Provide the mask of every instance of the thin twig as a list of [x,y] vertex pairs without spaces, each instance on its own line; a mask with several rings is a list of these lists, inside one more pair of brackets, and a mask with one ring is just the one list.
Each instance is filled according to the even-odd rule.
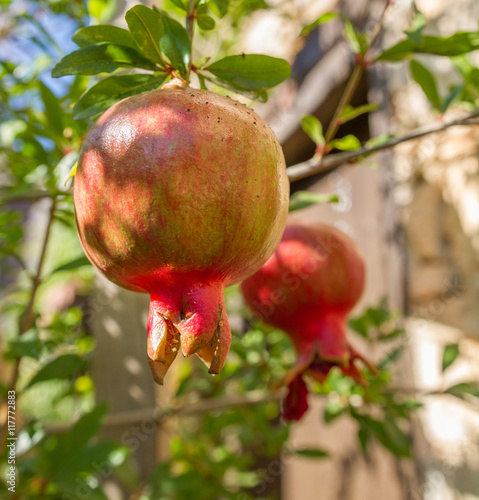
[[[19,334],[22,335],[32,327],[34,322],[34,306],[38,289],[42,281],[42,274],[48,243],[50,239],[52,226],[55,214],[57,201],[56,198],[53,198],[45,231],[40,255],[39,259],[33,280],[29,300],[20,323],[20,329]],[[8,390],[15,390],[20,372],[20,363],[22,358],[18,357],[15,360],[9,384],[8,385]],[[0,430],[0,441],[2,448],[6,445],[7,429],[7,412],[4,413],[2,407],[2,426]],[[7,401],[4,401],[2,406],[6,405]]]
[[[345,89],[343,93],[325,134],[325,141],[326,145],[334,138],[341,124],[339,117],[350,102],[366,68],[366,61],[371,49],[378,39],[383,26],[386,13],[391,3],[387,0],[381,15],[373,30],[368,47],[364,56],[357,54],[357,59],[354,67]],[[318,153],[319,159],[322,153]]]
[[186,30],[189,36],[190,42],[190,56],[187,68],[187,72],[186,81],[188,87],[190,81],[190,77],[192,65],[193,47],[194,30],[195,18],[195,0],[189,0],[189,10],[186,16]]
[[292,182],[308,177],[312,175],[333,170],[341,165],[382,150],[389,149],[399,144],[423,137],[431,134],[443,131],[453,126],[470,125],[476,125],[477,123],[471,119],[479,117],[479,110],[477,110],[462,118],[438,125],[418,128],[410,133],[400,137],[392,139],[382,144],[370,148],[366,147],[357,150],[342,152],[326,156],[322,159],[313,157],[306,161],[292,166],[287,169],[288,179]]

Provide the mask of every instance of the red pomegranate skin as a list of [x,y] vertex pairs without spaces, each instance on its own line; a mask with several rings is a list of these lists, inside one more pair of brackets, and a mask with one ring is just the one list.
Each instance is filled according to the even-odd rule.
[[340,230],[325,224],[316,223],[308,225],[292,224],[287,226],[281,241],[273,254],[261,269],[242,283],[241,290],[246,303],[255,315],[268,324],[282,329],[290,336],[298,355],[297,363],[286,376],[283,382],[289,389],[284,404],[284,417],[288,420],[299,420],[307,409],[306,390],[302,378],[303,374],[323,383],[332,366],[339,366],[343,372],[361,383],[365,381],[363,374],[355,365],[355,360],[360,359],[374,372],[376,368],[359,354],[348,341],[346,334],[346,323],[348,315],[361,296],[365,285],[365,269],[363,257],[355,242]]
[[148,325],[148,358],[155,380],[160,384],[180,345],[184,355],[197,353],[209,367],[210,373],[218,373],[223,367],[232,338],[224,305],[224,287],[240,281],[255,272],[273,252],[285,227],[288,207],[289,187],[281,147],[267,123],[247,107],[231,99],[208,91],[187,88],[149,91],[120,101],[102,115],[87,135],[81,149],[74,186],[75,214],[80,241],[88,258],[101,273],[116,284],[130,290],[149,293],[151,297]]

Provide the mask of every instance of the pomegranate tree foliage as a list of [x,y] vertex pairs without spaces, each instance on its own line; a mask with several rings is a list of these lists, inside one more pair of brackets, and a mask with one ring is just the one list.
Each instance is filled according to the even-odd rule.
[[[171,458],[161,463],[146,483],[136,476],[127,444],[97,438],[108,408],[94,403],[94,383],[88,373],[95,340],[87,333],[95,302],[90,300],[93,273],[76,240],[71,191],[65,186],[90,120],[119,99],[159,86],[174,78],[214,90],[221,87],[264,100],[268,90],[289,76],[289,66],[282,60],[260,55],[228,54],[233,41],[225,41],[215,54],[200,54],[191,50],[192,35],[205,37],[222,22],[237,32],[240,20],[256,9],[269,7],[263,0],[214,0],[204,1],[168,0],[160,10],[135,5],[126,15],[128,30],[102,24],[112,13],[114,2],[107,0],[67,0],[0,1],[4,26],[1,37],[0,108],[0,244],[2,286],[2,365],[0,394],[4,405],[8,390],[16,390],[17,480],[15,499],[105,497],[102,481],[115,476],[126,490],[144,499],[173,498],[257,498],[278,498],[276,479],[281,469],[279,458],[295,454],[312,459],[325,459],[334,450],[292,449],[286,445],[289,427],[281,421],[278,396],[268,391],[294,363],[294,351],[284,334],[256,321],[238,304],[236,288],[229,291],[229,310],[240,319],[227,365],[222,373],[213,379],[199,363],[186,363],[180,368],[173,407],[160,409],[158,422],[169,419],[175,434],[170,443]],[[374,440],[398,457],[411,457],[409,417],[420,404],[411,396],[402,394],[395,364],[408,341],[400,322],[384,301],[350,320],[350,326],[370,347],[383,346],[384,358],[378,360],[379,376],[366,375],[370,384],[363,388],[333,369],[324,385],[313,384],[312,390],[324,400],[323,427],[339,417],[356,420],[360,445],[367,455]],[[479,102],[479,72],[466,55],[479,47],[479,33],[457,33],[447,38],[428,35],[424,17],[417,11],[412,27],[397,44],[367,60],[371,40],[343,16],[344,32],[359,65],[409,59],[411,74],[438,113],[444,112],[453,101],[474,110]],[[440,93],[435,77],[416,57],[419,53],[451,58],[458,73],[458,85]],[[323,134],[321,123],[313,117],[305,117],[302,125],[324,155],[335,149],[356,149],[360,143],[354,135],[339,139]],[[479,389],[466,381],[444,391],[461,398],[479,397]],[[374,103],[360,108],[344,107],[338,115],[338,125],[377,108]],[[320,197],[302,193],[294,198],[291,209],[300,209],[312,203],[337,200],[334,196]],[[5,426],[1,435],[0,496],[7,498],[5,436]],[[74,292],[70,301],[52,308],[50,291],[54,289]],[[453,365],[458,353],[457,344],[444,350],[443,370]],[[56,36],[61,27],[70,27],[76,47],[70,45],[64,55],[65,39]],[[41,232],[38,247],[25,240],[24,227]],[[330,12],[303,29],[302,37],[312,28],[339,16]],[[45,206],[49,216],[38,225],[34,216],[38,204]],[[53,76],[71,75],[59,84],[48,75],[54,65]],[[54,430],[55,424],[65,425],[65,431]]]

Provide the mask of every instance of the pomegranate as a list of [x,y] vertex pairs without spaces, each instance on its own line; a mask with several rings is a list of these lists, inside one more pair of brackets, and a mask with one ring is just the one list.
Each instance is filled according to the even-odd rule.
[[356,365],[356,360],[362,360],[374,373],[377,369],[351,345],[346,336],[346,317],[362,294],[365,281],[365,266],[360,251],[352,239],[336,228],[323,224],[300,225],[293,224],[287,226],[281,241],[275,252],[259,271],[242,283],[241,288],[246,303],[255,315],[268,324],[282,329],[291,337],[298,356],[297,364],[287,373],[282,383],[288,386],[289,391],[284,402],[284,417],[288,420],[299,420],[307,409],[307,388],[303,378],[303,374],[322,383],[332,367],[337,365],[346,374],[361,383],[365,383],[364,375]]
[[220,373],[232,340],[224,303],[224,288],[242,280],[256,271],[273,252],[285,227],[288,208],[289,186],[281,147],[267,123],[247,107],[231,99],[207,91],[187,88],[149,91],[127,98],[113,106],[102,115],[87,135],[81,149],[74,186],[74,197],[77,227],[82,246],[91,263],[106,277],[121,287],[150,294],[147,351],[151,370],[156,381],[161,383],[180,346],[184,355],[196,354],[208,365],[210,374]]

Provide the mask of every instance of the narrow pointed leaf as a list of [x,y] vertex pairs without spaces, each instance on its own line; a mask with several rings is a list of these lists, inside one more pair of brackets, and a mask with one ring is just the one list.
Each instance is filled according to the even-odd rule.
[[421,53],[452,57],[468,53],[479,49],[479,32],[458,32],[451,36],[446,38],[427,35],[423,35],[420,45],[409,38],[401,41],[383,52],[375,59],[378,61],[399,61],[404,59],[413,54],[417,54]]
[[426,25],[426,17],[422,12],[418,10],[415,3],[413,1],[413,5],[415,10],[415,17],[411,29],[403,32],[408,36],[409,40],[410,39],[417,45],[421,44],[422,40],[422,32]]
[[91,264],[87,257],[85,256],[81,256],[71,261],[57,267],[53,270],[51,274],[62,271],[70,271],[74,269],[77,269],[84,266],[90,266]]
[[445,113],[446,111],[452,103],[458,99],[464,89],[464,85],[457,85],[452,88],[449,93],[442,102],[441,105],[440,109],[441,113]]
[[175,69],[177,69],[182,77],[186,77],[186,69],[189,63],[191,55],[191,43],[188,34],[183,26],[178,22],[173,19],[164,11],[159,11],[162,17],[164,29],[164,34],[160,42],[161,51],[166,55]]
[[345,36],[351,47],[355,53],[363,55],[366,53],[368,46],[368,42],[367,37],[365,34],[357,32],[349,19],[345,19],[345,26],[344,30]]
[[473,396],[479,398],[479,384],[476,382],[463,382],[448,388],[445,392],[449,394],[453,395],[459,398],[464,399],[468,395]]
[[73,114],[75,119],[83,119],[97,114],[107,109],[117,102],[125,98],[139,93],[157,88],[168,78],[168,74],[159,72],[152,75],[146,74],[111,76],[102,80],[95,85],[91,87],[82,95],[73,108]]
[[305,36],[311,32],[315,27],[321,24],[328,22],[333,19],[339,18],[343,18],[344,19],[343,15],[337,12],[327,12],[321,16],[313,22],[303,28],[300,34],[301,36]]
[[155,64],[144,57],[137,51],[129,47],[109,44],[104,44],[87,46],[67,55],[55,65],[52,71],[52,76],[55,78],[67,75],[92,75],[111,72],[119,68],[139,68],[153,70],[158,69]]
[[459,354],[459,346],[456,342],[456,344],[450,344],[445,347],[443,352],[442,365],[442,371],[445,371],[448,367],[452,365],[457,358]]
[[306,134],[318,145],[324,145],[325,141],[323,133],[322,125],[318,118],[312,115],[307,115],[302,118],[301,123],[303,129]]
[[126,12],[125,18],[133,38],[145,56],[163,66],[163,60],[160,48],[160,40],[164,33],[162,18],[160,14],[145,6],[140,4],[135,6]]
[[432,73],[424,66],[415,60],[411,60],[410,65],[411,73],[414,81],[420,85],[424,93],[435,109],[439,110],[441,106],[441,100],[437,88],[435,79]]
[[300,449],[294,450],[294,455],[312,459],[320,459],[329,457],[331,455],[326,451],[321,449],[313,448],[304,448]]
[[298,210],[303,209],[316,204],[331,203],[335,203],[339,202],[338,196],[334,194],[324,193],[317,193],[306,191],[298,191],[291,196],[289,206],[289,213]]
[[290,66],[285,60],[263,55],[249,54],[251,55],[242,55],[230,56],[215,62],[204,69],[216,76],[220,80],[226,82],[233,87],[242,90],[250,91],[253,90],[265,90],[279,84],[289,76],[290,72]]
[[358,107],[354,107],[349,105],[345,107],[339,118],[342,124],[352,120],[357,117],[363,114],[371,112],[376,110],[379,108],[379,104],[376,103],[372,104],[368,104],[362,105]]
[[39,82],[40,92],[41,98],[44,104],[45,108],[45,117],[48,123],[48,127],[52,129],[59,136],[63,137],[63,111],[59,100],[47,86],[41,82]]
[[73,36],[72,39],[75,43],[81,47],[104,43],[109,43],[117,45],[127,46],[136,50],[139,49],[129,31],[119,27],[107,25],[97,25],[78,29]]

